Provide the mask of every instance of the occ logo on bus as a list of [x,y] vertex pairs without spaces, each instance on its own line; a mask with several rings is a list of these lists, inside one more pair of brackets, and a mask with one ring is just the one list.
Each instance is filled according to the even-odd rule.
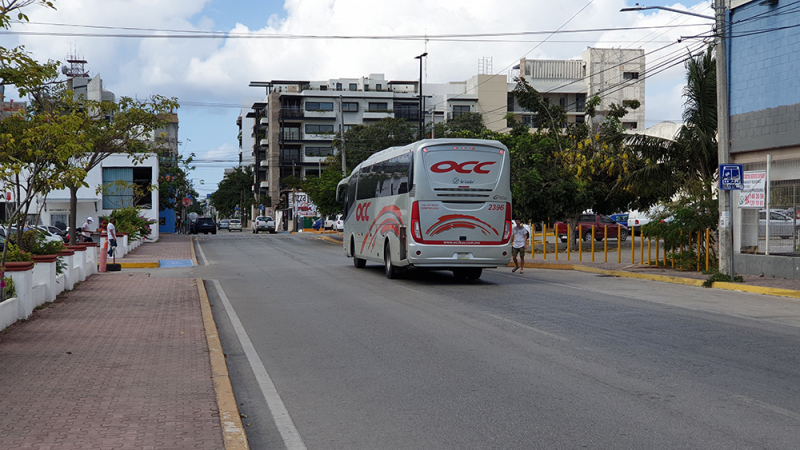
[[494,161],[485,162],[473,161],[469,161],[461,163],[458,163],[454,161],[442,161],[431,166],[430,170],[435,173],[446,173],[454,170],[456,173],[467,174],[473,172],[479,174],[487,174],[491,171],[483,167],[497,163]]
[[369,221],[368,210],[372,202],[368,202],[357,205],[356,210],[356,221]]

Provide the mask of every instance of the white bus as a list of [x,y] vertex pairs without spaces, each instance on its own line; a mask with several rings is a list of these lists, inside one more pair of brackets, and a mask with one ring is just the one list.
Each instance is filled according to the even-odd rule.
[[353,259],[355,268],[363,268],[367,261],[383,263],[387,278],[395,278],[404,270],[413,268],[451,269],[456,277],[466,279],[479,279],[483,269],[507,265],[510,259],[511,245],[511,225],[510,157],[508,149],[498,141],[471,139],[430,139],[377,152],[356,167],[350,175],[337,185],[337,198],[345,204],[343,242],[345,254]]

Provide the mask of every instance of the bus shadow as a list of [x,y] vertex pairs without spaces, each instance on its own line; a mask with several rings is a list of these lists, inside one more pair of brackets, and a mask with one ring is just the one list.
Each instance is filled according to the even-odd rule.
[[[410,281],[425,285],[437,286],[458,285],[493,285],[498,284],[493,282],[481,279],[473,280],[465,279],[456,277],[451,270],[419,269],[413,269],[402,273],[398,279],[402,281]],[[379,265],[368,265],[363,269],[374,273],[378,276],[385,277],[384,267]]]

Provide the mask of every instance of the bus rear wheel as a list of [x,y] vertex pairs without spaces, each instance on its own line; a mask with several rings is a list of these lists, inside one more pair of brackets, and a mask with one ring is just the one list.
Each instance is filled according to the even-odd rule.
[[386,242],[384,250],[385,273],[388,279],[394,279],[398,278],[399,274],[399,270],[393,264],[391,260],[390,243]]

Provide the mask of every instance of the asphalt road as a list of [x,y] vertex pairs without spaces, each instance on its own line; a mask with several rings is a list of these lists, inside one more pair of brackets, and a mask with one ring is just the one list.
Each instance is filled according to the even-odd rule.
[[235,391],[252,448],[367,449],[706,449],[797,448],[800,441],[800,301],[566,271],[530,270],[518,275],[505,268],[485,271],[479,282],[457,282],[449,272],[426,272],[408,279],[387,280],[380,265],[356,270],[339,246],[308,234],[223,233],[198,237],[198,258],[209,264],[191,271],[206,280]]

